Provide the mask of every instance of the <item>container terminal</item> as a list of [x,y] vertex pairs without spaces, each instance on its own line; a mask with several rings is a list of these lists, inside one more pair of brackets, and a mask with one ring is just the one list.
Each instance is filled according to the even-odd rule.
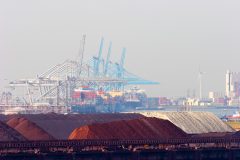
[[86,61],[84,60],[85,36],[83,36],[77,60],[67,60],[60,64],[54,66],[45,72],[37,75],[35,78],[29,79],[21,79],[9,82],[8,91],[3,92],[1,98],[1,110],[3,114],[20,113],[45,113],[52,112],[61,113],[78,112],[83,113],[106,112],[114,112],[134,110],[138,107],[146,107],[147,96],[144,90],[143,90],[136,86],[158,84],[157,82],[146,80],[127,71],[124,66],[126,53],[126,48],[122,48],[121,58],[119,62],[112,62],[111,59],[112,42],[109,43],[106,60],[103,57],[104,38],[101,39],[99,50],[97,55]]

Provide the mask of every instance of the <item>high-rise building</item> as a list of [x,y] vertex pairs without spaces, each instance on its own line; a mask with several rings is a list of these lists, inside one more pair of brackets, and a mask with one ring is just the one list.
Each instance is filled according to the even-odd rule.
[[226,96],[230,98],[239,98],[240,96],[240,72],[232,72],[228,70],[226,74]]

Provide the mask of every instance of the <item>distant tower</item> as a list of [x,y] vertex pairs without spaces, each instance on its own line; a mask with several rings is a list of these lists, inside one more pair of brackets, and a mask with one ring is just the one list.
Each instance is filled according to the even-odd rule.
[[199,76],[198,74],[199,78],[199,98],[201,101],[202,97],[202,78],[203,74],[205,73],[199,70]]
[[231,86],[232,72],[231,74],[230,70],[227,70],[226,77],[226,95],[227,97],[231,97]]

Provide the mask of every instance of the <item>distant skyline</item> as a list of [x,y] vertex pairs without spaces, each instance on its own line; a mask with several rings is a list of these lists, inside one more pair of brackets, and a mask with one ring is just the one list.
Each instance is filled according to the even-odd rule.
[[201,71],[206,73],[202,76],[203,87],[202,96],[206,97],[209,91],[225,92],[225,74],[228,69],[234,72],[240,71],[240,65],[239,61],[240,57],[240,1],[236,0],[203,0],[199,1],[185,0],[130,0],[132,1],[124,0],[119,1],[107,0],[86,0],[88,1],[78,0],[65,1],[57,0],[43,0],[39,1],[23,0],[0,0],[0,92],[8,81],[24,78],[33,78],[37,75],[45,71],[49,68],[69,58],[74,59],[78,52],[82,35],[86,33],[85,60],[98,53],[101,37],[105,38],[104,49],[104,56],[106,57],[108,45],[111,40],[113,44],[111,57],[113,61],[120,61],[121,52],[122,46],[127,48],[125,67],[131,72],[143,78],[159,82],[161,85],[147,86],[142,86],[150,96],[167,96],[171,97],[182,96],[186,96],[188,90],[195,90],[198,96],[199,90],[199,83],[198,74],[200,65]]

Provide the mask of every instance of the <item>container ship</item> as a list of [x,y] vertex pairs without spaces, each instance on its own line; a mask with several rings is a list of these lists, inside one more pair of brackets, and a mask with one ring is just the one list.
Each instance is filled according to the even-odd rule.
[[140,107],[146,107],[147,97],[144,91],[136,87],[130,89],[123,92],[121,91],[114,91],[105,92],[100,89],[101,90],[95,90],[86,86],[82,86],[82,87],[75,89],[72,94],[71,111],[71,112],[76,113],[86,113],[107,112],[114,112],[129,111],[133,111]]
[[87,86],[83,86],[79,88],[74,90],[72,95],[71,110],[73,112],[79,113],[77,112],[84,113],[92,113],[96,112],[96,107],[95,107],[97,103],[96,102],[97,93],[96,93],[94,89],[90,88]]
[[123,97],[124,97],[124,101],[123,104],[125,108],[125,110],[136,110],[137,108],[141,108],[141,107],[145,108],[147,103],[147,96],[144,90],[142,90],[136,87],[132,88],[128,90],[126,90]]

